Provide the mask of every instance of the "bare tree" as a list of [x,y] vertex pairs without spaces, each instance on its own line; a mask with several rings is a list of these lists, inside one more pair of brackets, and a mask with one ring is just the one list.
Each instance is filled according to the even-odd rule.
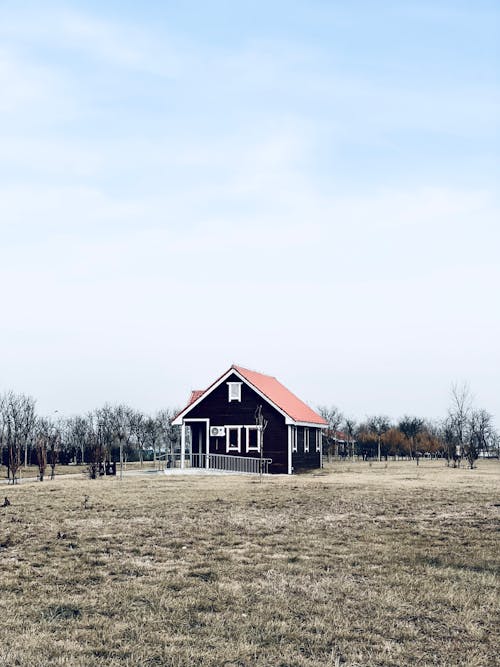
[[381,462],[381,442],[384,435],[391,427],[390,418],[384,415],[379,415],[377,416],[373,416],[368,418],[367,423],[368,427],[371,432],[375,434],[377,441],[377,460]]
[[404,454],[405,452],[406,439],[402,433],[398,428],[393,426],[385,433],[383,437],[385,446],[389,454],[396,458]]
[[328,461],[331,462],[332,452],[337,457],[339,453],[338,450],[338,431],[344,418],[343,415],[337,407],[333,405],[329,407],[325,406],[319,406],[318,410],[320,414],[327,423],[328,427],[323,435],[323,442],[327,447],[327,451]]
[[355,419],[347,417],[344,421],[343,429],[347,436],[347,444],[348,450],[351,449],[352,460],[354,463],[355,453],[355,447],[356,443],[355,438],[356,426],[357,424]]
[[22,422],[21,427],[22,439],[22,443],[24,450],[24,464],[26,469],[28,462],[28,457],[29,445],[32,441],[34,436],[34,430],[36,421],[35,410],[35,401],[33,398],[23,395],[22,402]]
[[151,448],[153,453],[153,458],[154,468],[157,469],[158,453],[158,447],[162,437],[162,421],[157,417],[148,417],[145,422],[145,427],[147,442]]
[[425,420],[421,430],[416,439],[416,446],[418,451],[422,451],[427,455],[434,456],[443,449],[443,443],[440,425],[430,420]]
[[58,462],[61,445],[61,429],[56,423],[49,419],[47,419],[48,425],[48,459],[51,470],[51,479],[55,479],[55,469]]
[[159,425],[160,437],[164,448],[167,461],[171,461],[173,456],[176,444],[179,440],[179,426],[172,426],[172,422],[179,410],[177,409],[165,409],[158,412],[156,416],[156,419]]
[[268,420],[263,416],[262,407],[261,403],[256,407],[255,416],[255,421],[257,428],[259,440],[260,460],[260,480],[262,483],[263,467],[263,462],[264,440],[264,434],[268,424]]
[[123,455],[124,445],[130,441],[132,430],[132,426],[134,414],[132,410],[127,406],[123,405],[119,405],[113,408],[109,408],[109,419],[111,431],[111,436],[113,441],[118,441],[119,447],[120,469],[120,479],[123,479],[123,467],[124,459]]
[[131,431],[138,449],[141,468],[143,466],[144,452],[148,436],[146,425],[146,416],[141,412],[136,410],[132,412],[130,424]]
[[468,383],[456,384],[452,384],[451,395],[451,405],[448,412],[449,423],[453,433],[455,444],[455,451],[454,458],[458,458],[458,464],[460,464],[460,459],[464,456],[466,444],[468,423],[471,416],[472,408],[472,397]]
[[416,439],[418,434],[422,432],[425,423],[423,419],[417,417],[405,416],[399,421],[398,429],[403,433],[409,443],[410,451],[410,459],[415,455],[417,466],[419,465],[419,454],[416,447]]
[[467,460],[470,468],[473,469],[476,460],[478,459],[481,452],[488,452],[490,445],[495,441],[495,431],[493,427],[491,414],[483,409],[478,410],[471,410],[467,424],[463,455]]
[[27,447],[28,441],[32,438],[32,434],[35,423],[35,403],[34,399],[23,394],[17,394],[9,391],[0,398],[0,437],[3,445],[7,448],[8,476],[14,485],[17,480],[17,473],[21,465],[21,455],[22,449]]
[[66,420],[65,427],[66,437],[70,445],[74,450],[75,459],[78,464],[78,458],[80,459],[79,463],[85,465],[85,450],[89,440],[89,421],[87,417],[77,415]]
[[41,483],[44,479],[45,472],[47,465],[47,444],[49,440],[49,424],[46,419],[40,418],[37,422],[35,429],[35,445],[38,469],[39,469],[39,479]]
[[443,420],[441,427],[441,438],[444,448],[444,452],[447,462],[447,467],[449,467],[452,460],[456,466],[456,453],[457,449],[452,417],[449,416]]
[[109,453],[112,442],[111,428],[108,409],[105,405],[105,408],[96,410],[88,414],[89,431],[88,434],[89,441],[87,470],[90,478],[95,479],[100,475],[106,457]]

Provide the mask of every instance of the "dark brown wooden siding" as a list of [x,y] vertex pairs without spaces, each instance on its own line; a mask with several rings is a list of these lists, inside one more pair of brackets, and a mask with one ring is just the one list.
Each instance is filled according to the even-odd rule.
[[[210,426],[245,425],[251,426],[255,424],[255,413],[258,406],[262,404],[262,412],[264,417],[268,422],[264,435],[264,457],[273,459],[269,472],[278,473],[288,473],[288,430],[284,416],[263,399],[247,384],[243,383],[241,389],[241,402],[234,401],[228,402],[228,389],[227,382],[240,382],[239,376],[231,375],[220,386],[216,388],[186,415],[185,420],[189,423],[189,418],[210,418]],[[226,438],[210,437],[210,453],[226,454]],[[258,457],[259,453],[255,451],[246,452],[246,432],[242,428],[241,439],[241,452],[229,451],[228,454],[245,456]],[[193,432],[193,451],[198,452],[198,438]]]
[[292,466],[295,472],[301,469],[320,468],[320,452],[316,452],[316,444],[318,441],[320,429],[308,427],[309,433],[309,452],[305,452],[304,447],[304,431],[305,427],[297,426],[297,452],[292,453]]

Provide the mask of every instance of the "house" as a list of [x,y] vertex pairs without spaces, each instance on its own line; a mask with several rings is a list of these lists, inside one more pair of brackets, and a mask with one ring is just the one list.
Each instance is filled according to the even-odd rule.
[[[325,420],[273,377],[238,366],[233,365],[205,390],[193,391],[187,406],[173,419],[173,424],[181,426],[181,466],[185,466],[186,452],[186,430],[190,428],[191,442],[190,462],[192,466],[223,468],[258,473],[262,464],[265,472],[290,474],[298,469],[320,467],[322,463],[322,430],[328,426]],[[258,418],[259,408],[262,416],[260,424]]]
[[353,435],[350,435],[344,431],[327,429],[324,433],[323,438],[323,453],[328,455],[329,459],[333,455],[337,457],[345,458],[355,454],[354,453],[356,442]]

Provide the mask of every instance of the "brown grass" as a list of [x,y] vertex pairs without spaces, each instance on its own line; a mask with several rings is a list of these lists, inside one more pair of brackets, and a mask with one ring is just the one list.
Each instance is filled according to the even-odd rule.
[[[55,469],[55,476],[68,475],[78,475],[83,477],[87,476],[87,465],[62,465],[58,464]],[[39,475],[39,468],[35,465],[30,465],[26,467],[21,466],[18,471],[18,477],[21,484],[23,480],[30,479],[36,479]],[[158,469],[159,465],[157,462],[155,467],[154,461],[145,461],[141,467],[140,462],[129,462],[124,464],[124,471],[130,471],[132,470],[143,471]],[[44,481],[49,480],[51,475],[51,469],[48,464],[44,476]],[[7,479],[7,468],[3,466],[2,471],[3,474],[0,480]],[[117,475],[119,472],[119,463],[117,463]]]
[[323,474],[265,479],[262,484],[250,477],[135,477],[92,481],[73,478],[2,488],[13,504],[0,510],[0,664],[6,667],[66,666],[236,666],[257,665],[309,667],[320,665],[370,666],[437,665],[483,667],[497,665],[499,594],[499,463],[483,461],[475,471],[447,469],[437,462],[381,464],[335,464]]

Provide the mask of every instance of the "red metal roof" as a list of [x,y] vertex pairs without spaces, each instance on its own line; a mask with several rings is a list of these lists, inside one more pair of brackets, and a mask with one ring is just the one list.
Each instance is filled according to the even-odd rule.
[[192,390],[188,404],[188,406],[195,402],[205,391],[206,390]]
[[278,407],[295,421],[312,423],[320,425],[328,425],[324,419],[290,391],[274,377],[253,371],[233,364],[232,368],[236,370],[252,385],[256,388]]

